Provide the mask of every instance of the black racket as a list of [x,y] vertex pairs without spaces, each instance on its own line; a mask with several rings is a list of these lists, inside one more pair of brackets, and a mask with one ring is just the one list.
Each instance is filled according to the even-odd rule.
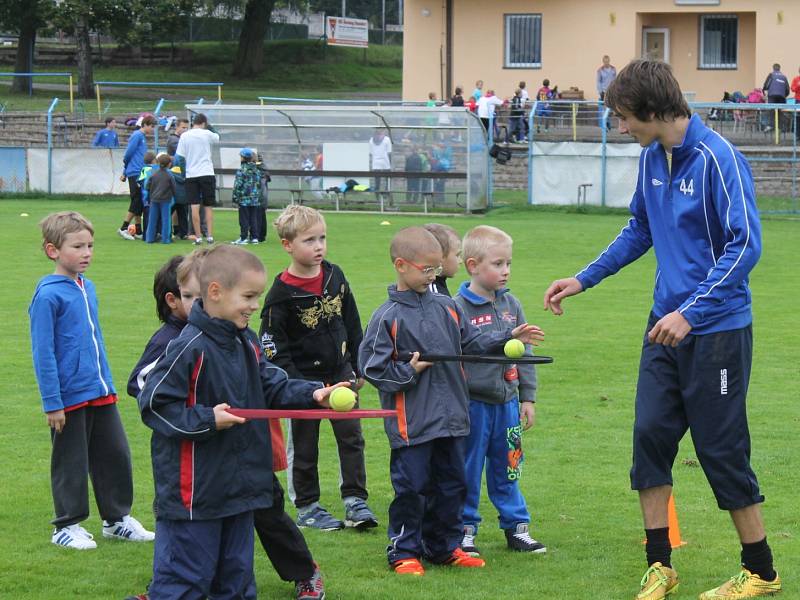
[[511,358],[504,355],[458,355],[436,354],[421,354],[419,360],[429,362],[454,362],[477,363],[514,364],[548,364],[554,361],[553,357],[545,356],[524,356],[517,358]]

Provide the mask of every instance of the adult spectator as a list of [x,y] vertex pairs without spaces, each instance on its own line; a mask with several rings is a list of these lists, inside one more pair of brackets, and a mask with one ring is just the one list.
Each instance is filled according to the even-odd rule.
[[[121,237],[127,240],[141,239],[143,228],[142,222],[144,209],[142,199],[142,191],[138,179],[144,164],[144,156],[147,149],[147,135],[151,135],[156,125],[156,118],[150,115],[142,118],[141,126],[130,136],[123,159],[123,174],[120,179],[123,183],[126,179],[129,185],[130,201],[128,211],[125,218],[117,232]],[[128,227],[132,220],[135,224],[135,234],[129,233]]]
[[[376,129],[369,141],[369,152],[371,159],[371,170],[391,170],[391,163],[392,143],[390,138],[386,136],[382,129]],[[374,178],[373,189],[376,193],[382,191],[383,178],[378,176]]]
[[208,119],[205,114],[199,113],[194,118],[192,128],[181,134],[176,150],[176,155],[183,157],[186,163],[186,172],[185,189],[187,201],[191,208],[191,214],[195,245],[201,244],[203,240],[203,235],[200,222],[200,213],[202,209],[206,219],[207,231],[206,240],[208,244],[214,244],[213,231],[213,215],[212,208],[215,203],[215,196],[216,180],[211,152],[211,145],[219,142],[219,135],[209,129]]
[[767,103],[785,103],[790,91],[790,87],[786,76],[782,74],[780,64],[776,63],[773,66],[773,70],[767,77],[762,88],[767,97]]
[[682,437],[690,430],[696,453],[720,508],[729,512],[740,539],[742,571],[722,585],[700,595],[700,600],[750,598],[780,593],[781,586],[767,541],[760,506],[764,499],[751,466],[746,399],[752,360],[752,307],[748,279],[761,254],[761,230],[753,181],[747,161],[729,142],[706,127],[698,114],[693,115],[668,64],[637,59],[624,68],[607,90],[607,103],[619,118],[621,132],[630,134],[643,148],[639,161],[639,179],[630,205],[631,219],[609,246],[590,264],[573,277],[554,281],[544,294],[544,308],[562,315],[561,302],[594,286],[654,248],[657,277],[652,306],[643,338],[635,403],[631,487],[638,491],[646,538],[647,568],[637,600],[661,600],[676,590],[679,578],[672,567],[667,508],[672,490],[672,469]]
[[596,87],[600,101],[604,100],[606,91],[611,83],[614,81],[617,75],[617,70],[610,62],[610,58],[607,54],[602,57],[602,63],[596,72]]
[[116,120],[112,117],[107,117],[105,120],[105,127],[97,132],[92,142],[92,147],[109,148],[117,148],[120,146],[117,132],[115,131],[116,127]]
[[477,80],[475,86],[476,86],[471,95],[475,100],[476,102],[480,99],[483,94],[483,87],[484,83],[483,80]]
[[491,116],[495,113],[495,107],[504,105],[504,101],[494,95],[494,90],[489,89],[486,94],[478,99],[477,106],[477,114],[481,121],[488,136],[490,121]]

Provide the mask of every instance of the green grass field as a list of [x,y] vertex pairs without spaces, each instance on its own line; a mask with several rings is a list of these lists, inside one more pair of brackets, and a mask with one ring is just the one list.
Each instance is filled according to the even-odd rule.
[[[590,260],[614,237],[626,219],[622,213],[582,214],[510,207],[484,217],[451,217],[446,221],[462,232],[481,222],[505,228],[516,240],[511,288],[524,303],[530,321],[541,325],[548,335],[540,353],[555,356],[555,363],[541,367],[537,427],[525,435],[526,458],[522,486],[533,516],[533,534],[550,548],[544,557],[508,553],[492,508],[484,498],[484,526],[478,539],[488,565],[470,572],[431,567],[424,578],[400,579],[387,570],[384,553],[387,507],[392,495],[388,475],[388,446],[379,421],[365,421],[370,501],[382,524],[372,532],[305,533],[325,576],[329,599],[468,598],[619,599],[633,597],[645,566],[637,495],[629,490],[632,414],[639,348],[651,298],[655,262],[651,253],[589,293],[567,301],[565,317],[556,318],[540,309],[543,291],[552,279],[572,274]],[[40,250],[37,222],[49,212],[71,208],[83,212],[96,226],[96,254],[87,275],[97,284],[101,319],[117,389],[123,391],[127,377],[157,323],[151,291],[153,273],[170,255],[191,250],[186,242],[167,246],[125,242],[114,234],[126,207],[124,201],[22,199],[0,200],[0,253],[7,264],[5,290],[0,296],[0,396],[4,416],[0,433],[0,597],[27,600],[58,598],[118,599],[143,590],[150,577],[152,546],[103,541],[95,506],[85,526],[99,538],[97,551],[75,552],[50,545],[52,507],[49,484],[49,442],[31,364],[26,310],[37,280],[53,269]],[[763,222],[764,252],[752,278],[755,313],[755,354],[749,402],[754,464],[766,497],[765,514],[771,544],[785,584],[784,598],[799,598],[796,571],[800,556],[800,531],[796,497],[800,484],[798,369],[797,300],[800,294],[795,265],[800,248],[797,221],[770,219]],[[675,462],[675,491],[682,534],[688,544],[672,556],[683,582],[679,597],[691,598],[737,572],[739,547],[728,516],[718,510],[687,437]],[[342,265],[356,293],[364,324],[384,298],[386,285],[393,279],[387,243],[399,226],[425,222],[421,217],[388,216],[392,226],[380,226],[383,215],[328,215],[329,258]],[[153,527],[149,432],[139,419],[135,402],[122,393],[120,405],[133,454],[136,492],[134,514]],[[329,427],[323,424],[321,471],[324,504],[341,516],[336,457]],[[255,552],[260,598],[291,598],[293,587],[277,578],[259,546]],[[273,275],[288,263],[271,231],[269,242],[255,249]],[[236,238],[236,214],[229,211],[217,212],[215,237],[223,241]],[[363,405],[377,407],[375,390],[366,389]]]

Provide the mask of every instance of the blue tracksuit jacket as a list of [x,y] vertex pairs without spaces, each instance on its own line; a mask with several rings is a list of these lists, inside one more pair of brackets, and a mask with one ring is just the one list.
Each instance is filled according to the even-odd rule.
[[673,147],[671,175],[663,146],[656,141],[643,150],[640,157],[638,180],[630,207],[632,217],[617,237],[597,258],[576,276],[586,290],[644,254],[652,245],[657,259],[653,311],[659,318],[678,309],[692,327],[692,334],[705,334],[745,327],[752,322],[751,298],[748,282],[749,273],[758,261],[761,250],[761,232],[751,171],[746,160],[727,140],[705,126],[698,116],[693,115],[681,146]]
[[144,155],[147,150],[147,141],[144,133],[141,129],[136,131],[130,136],[123,159],[123,164],[124,174],[128,177],[138,176],[144,166]]
[[115,393],[105,347],[98,319],[98,304],[93,283],[81,275],[82,286],[68,276],[54,274],[43,277],[39,282],[29,308],[31,338],[34,368],[39,385],[44,412],[60,410]]

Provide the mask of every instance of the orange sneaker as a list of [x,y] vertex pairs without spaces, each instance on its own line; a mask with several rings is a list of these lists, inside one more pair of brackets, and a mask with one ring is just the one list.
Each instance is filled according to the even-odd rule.
[[425,573],[425,569],[419,560],[415,558],[409,558],[407,559],[402,559],[391,563],[391,567],[397,574],[406,575],[423,576]]
[[484,567],[486,563],[483,559],[471,556],[462,550],[462,548],[458,547],[453,552],[449,559],[442,564],[446,565],[464,567],[477,568]]

